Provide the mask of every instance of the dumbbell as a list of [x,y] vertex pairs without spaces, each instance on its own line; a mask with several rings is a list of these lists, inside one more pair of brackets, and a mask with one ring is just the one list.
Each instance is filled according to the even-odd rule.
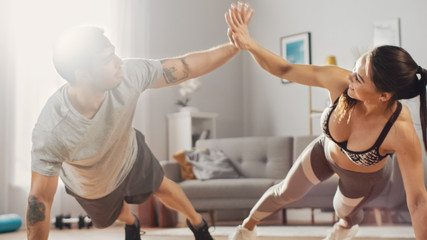
[[86,224],[86,228],[89,228],[93,226],[91,219],[87,216],[80,216],[77,218],[71,218],[71,216],[69,215],[65,215],[65,216],[61,214],[61,215],[56,216],[56,218],[51,221],[55,226],[55,228],[60,229],[66,228],[71,229],[71,225],[72,223],[76,223],[78,224],[78,228],[81,229],[85,227]]

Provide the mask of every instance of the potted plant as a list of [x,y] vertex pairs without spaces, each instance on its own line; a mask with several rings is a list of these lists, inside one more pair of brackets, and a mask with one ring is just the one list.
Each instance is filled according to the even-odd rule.
[[180,99],[176,101],[176,105],[180,106],[180,111],[198,111],[197,107],[189,106],[188,104],[190,100],[190,95],[197,91],[200,88],[201,84],[199,78],[195,78],[186,81],[180,84],[179,95],[180,93]]

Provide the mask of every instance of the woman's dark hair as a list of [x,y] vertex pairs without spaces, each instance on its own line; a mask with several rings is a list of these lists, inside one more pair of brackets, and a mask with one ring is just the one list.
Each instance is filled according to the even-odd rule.
[[93,61],[94,56],[112,45],[104,34],[104,30],[100,28],[92,26],[78,26],[80,27],[75,27],[67,31],[60,36],[54,45],[53,50],[53,63],[58,73],[67,81],[71,84],[73,84],[75,80],[75,71],[78,69],[89,69]]
[[[426,134],[427,119],[426,104],[426,93],[427,75],[426,70],[418,66],[418,65],[410,55],[409,53],[400,47],[386,45],[378,47],[367,53],[367,61],[369,61],[370,72],[373,83],[380,92],[387,92],[392,94],[388,104],[391,106],[398,100],[405,99],[410,99],[420,95],[420,118],[423,137],[424,147],[427,151]],[[349,97],[346,90],[342,95],[339,102],[339,107],[341,116],[352,109],[358,101]]]

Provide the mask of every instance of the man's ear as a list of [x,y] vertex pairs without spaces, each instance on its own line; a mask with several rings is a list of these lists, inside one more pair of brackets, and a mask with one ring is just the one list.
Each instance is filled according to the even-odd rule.
[[379,100],[382,102],[386,102],[390,100],[392,96],[392,94],[388,92],[384,92],[382,93],[381,94]]
[[88,79],[89,75],[87,71],[83,69],[78,69],[74,71],[75,79],[76,84],[78,82],[86,81]]

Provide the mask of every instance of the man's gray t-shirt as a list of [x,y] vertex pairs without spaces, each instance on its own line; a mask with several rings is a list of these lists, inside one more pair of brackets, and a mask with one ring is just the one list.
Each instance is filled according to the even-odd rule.
[[108,91],[104,100],[96,114],[92,119],[88,119],[75,110],[69,101],[67,91],[69,85],[67,83],[51,96],[42,111],[34,128],[32,139],[33,144],[32,151],[32,170],[46,176],[60,176],[67,188],[83,198],[96,199],[106,196],[118,187],[128,174],[135,161],[137,153],[137,146],[135,131],[132,127],[132,123],[137,102],[140,95],[153,82],[160,78],[163,72],[162,67],[159,61],[139,59],[126,59],[123,63],[123,81],[115,88]]

